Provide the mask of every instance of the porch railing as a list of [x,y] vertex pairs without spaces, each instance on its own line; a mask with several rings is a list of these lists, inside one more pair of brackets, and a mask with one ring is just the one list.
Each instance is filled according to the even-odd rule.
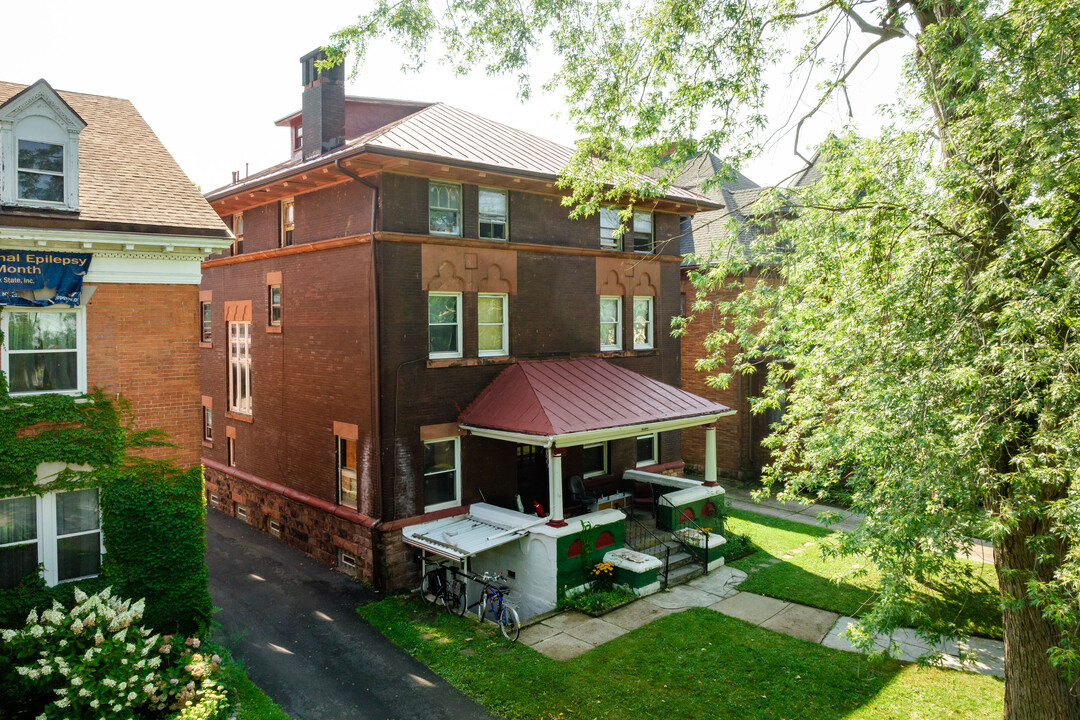
[[[695,561],[699,560],[706,575],[709,571],[709,547],[712,533],[716,527],[703,528],[687,513],[666,500],[665,496],[661,495],[657,501],[658,505],[663,504],[673,510],[671,535]],[[679,531],[687,528],[695,530],[704,541],[704,551],[699,558],[698,548],[691,545],[680,535]]]
[[663,564],[662,568],[663,572],[662,589],[667,589],[670,560],[671,545],[634,517],[632,505],[622,508],[626,517],[625,528],[625,545],[631,549],[660,559]]

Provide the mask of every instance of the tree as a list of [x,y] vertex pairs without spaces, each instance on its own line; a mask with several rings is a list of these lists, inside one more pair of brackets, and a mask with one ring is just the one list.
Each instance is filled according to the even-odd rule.
[[[765,269],[772,282],[759,282],[722,307],[731,316],[709,347],[737,338],[745,350],[732,358],[713,357],[704,364],[717,371],[717,381],[767,365],[770,376],[758,408],[785,402],[786,414],[773,438],[776,460],[764,477],[791,497],[807,489],[825,496],[843,484],[867,522],[838,541],[837,553],[867,553],[881,571],[881,596],[865,623],[868,630],[890,629],[915,578],[955,570],[949,560],[976,536],[995,541],[1006,648],[1006,719],[1079,718],[1080,504],[1075,478],[1080,454],[1080,355],[1078,343],[1080,244],[1080,4],[1073,0],[815,0],[600,0],[587,4],[555,0],[450,0],[438,14],[426,0],[381,1],[374,10],[330,38],[331,63],[353,49],[360,64],[372,37],[394,34],[419,68],[429,43],[441,40],[455,69],[517,74],[524,95],[531,89],[530,62],[536,52],[553,52],[562,64],[547,86],[562,89],[581,141],[564,179],[573,215],[591,214],[602,201],[630,202],[662,192],[677,167],[703,149],[723,156],[733,169],[755,149],[752,139],[762,125],[765,70],[777,63],[820,71],[810,114],[846,90],[845,83],[878,45],[904,41],[911,47],[891,125],[871,139],[841,131],[822,148],[824,179],[805,191],[777,191],[767,203],[790,219],[749,250],[710,265],[697,278],[702,289],[734,281],[751,266]],[[794,32],[806,33],[801,50],[783,49]],[[656,166],[666,170],[650,182],[636,176]]]

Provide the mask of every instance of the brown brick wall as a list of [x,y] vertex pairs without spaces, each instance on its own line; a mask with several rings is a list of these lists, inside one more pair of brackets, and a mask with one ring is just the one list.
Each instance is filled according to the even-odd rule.
[[198,340],[198,287],[194,285],[116,284],[100,283],[87,306],[87,370],[88,388],[101,387],[109,394],[120,393],[130,401],[137,428],[161,428],[177,447],[146,450],[143,454],[158,458],[175,457],[181,466],[186,467],[199,463],[201,435]]

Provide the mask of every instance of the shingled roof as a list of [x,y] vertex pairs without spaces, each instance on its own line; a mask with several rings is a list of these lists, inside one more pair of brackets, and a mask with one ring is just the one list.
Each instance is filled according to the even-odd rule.
[[[208,204],[130,101],[124,99],[63,91],[56,92],[87,124],[79,136],[79,212],[75,215],[64,213],[64,226],[101,230],[109,229],[148,233],[199,235],[213,237],[228,237],[228,231],[216,212]],[[0,107],[30,86],[0,81]],[[48,217],[49,211],[27,211],[6,207],[0,210],[0,218],[21,216]]]
[[707,256],[715,245],[730,245],[731,238],[730,222],[734,221],[737,228],[737,240],[740,245],[748,245],[758,233],[748,222],[753,214],[752,208],[762,189],[753,181],[740,173],[732,180],[705,189],[703,185],[726,169],[715,155],[705,152],[687,162],[675,178],[674,183],[701,193],[716,203],[723,205],[723,209],[699,213],[683,222],[680,251],[684,255]]
[[[211,201],[311,168],[365,152],[449,164],[486,171],[552,180],[558,178],[573,155],[572,149],[512,127],[443,103],[436,103],[366,134],[349,140],[340,148],[307,160],[296,158],[251,175],[239,182],[210,191],[206,196]],[[681,187],[670,187],[666,197],[673,201],[709,207],[714,204],[698,192]]]

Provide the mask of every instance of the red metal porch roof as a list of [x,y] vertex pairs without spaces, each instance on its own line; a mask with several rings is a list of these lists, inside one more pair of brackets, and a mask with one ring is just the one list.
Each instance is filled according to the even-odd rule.
[[461,414],[459,421],[466,425],[534,435],[551,436],[729,412],[730,408],[600,359],[588,358],[522,362],[510,366],[494,379]]

